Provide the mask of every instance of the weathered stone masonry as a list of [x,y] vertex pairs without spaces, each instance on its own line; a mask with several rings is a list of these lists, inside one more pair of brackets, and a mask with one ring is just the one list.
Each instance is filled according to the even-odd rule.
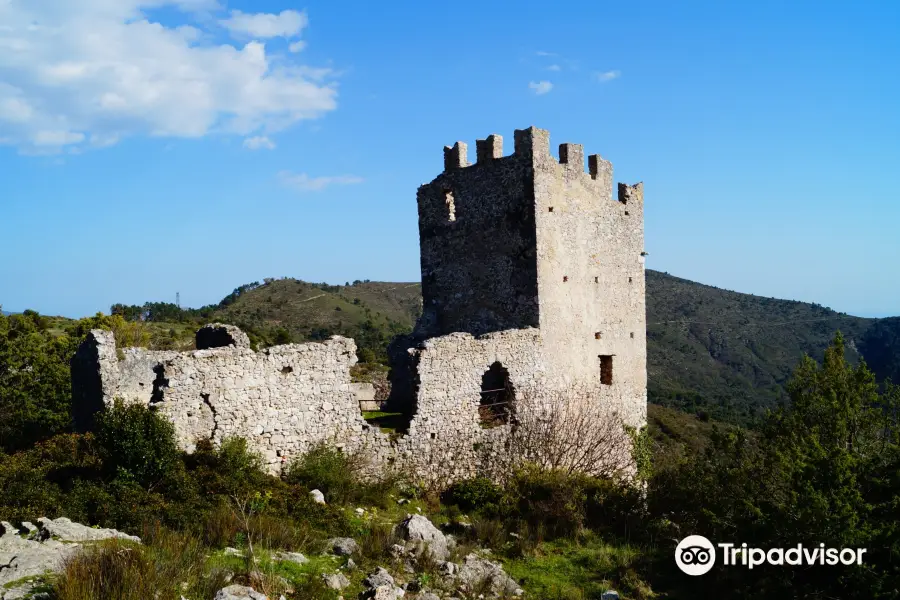
[[321,440],[368,452],[377,468],[391,465],[429,477],[439,464],[445,476],[462,477],[486,470],[484,446],[502,452],[501,440],[515,421],[485,429],[483,398],[500,398],[506,414],[514,414],[519,403],[552,402],[571,394],[622,416],[629,425],[642,428],[646,421],[646,362],[642,186],[620,185],[614,201],[611,163],[590,155],[586,173],[582,146],[562,143],[558,160],[551,155],[548,132],[534,128],[515,132],[514,153],[504,157],[499,135],[477,141],[477,163],[469,165],[465,143],[445,148],[445,171],[417,191],[424,311],[412,334],[392,343],[392,405],[412,415],[406,435],[390,437],[364,422],[349,370],[356,361],[354,341],[336,336],[324,343],[294,344],[253,352],[245,335],[232,327],[216,325],[198,331],[197,351],[182,353],[125,349],[118,354],[110,333],[93,331],[72,362],[76,417],[83,424],[115,398],[150,405],[172,419],[183,447],[190,451],[198,440],[241,436],[265,456],[273,469]]

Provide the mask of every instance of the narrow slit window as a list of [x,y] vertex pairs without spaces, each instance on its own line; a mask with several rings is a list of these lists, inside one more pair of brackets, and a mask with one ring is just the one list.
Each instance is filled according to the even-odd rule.
[[456,219],[456,214],[455,201],[453,193],[451,190],[444,190],[444,196],[445,204],[447,212],[447,216],[448,222],[454,222]]
[[601,384],[606,385],[612,385],[613,379],[613,356],[609,355],[600,355]]

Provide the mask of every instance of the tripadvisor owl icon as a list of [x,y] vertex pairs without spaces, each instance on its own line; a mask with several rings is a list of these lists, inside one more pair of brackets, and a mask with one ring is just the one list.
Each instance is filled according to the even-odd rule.
[[712,543],[705,537],[696,535],[692,535],[683,539],[676,548],[675,553],[675,558],[677,566],[685,573],[692,576],[697,576],[705,574],[712,568],[715,563],[715,549]]

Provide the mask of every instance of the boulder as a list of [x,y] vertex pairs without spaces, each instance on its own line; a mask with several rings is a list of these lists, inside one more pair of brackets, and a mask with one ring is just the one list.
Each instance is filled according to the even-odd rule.
[[371,588],[363,592],[359,596],[360,600],[396,600],[404,596],[405,594],[404,590],[393,586],[385,585],[374,588]]
[[254,588],[240,585],[232,585],[219,590],[215,596],[215,600],[268,600],[265,595],[254,590]]
[[322,577],[327,587],[336,590],[342,590],[350,585],[349,579],[341,573],[333,573],[331,574],[322,574]]
[[396,586],[395,580],[385,568],[378,567],[375,572],[368,575],[362,582],[365,587],[370,588],[376,588],[382,586]]
[[487,560],[472,552],[465,557],[464,561],[455,577],[457,584],[467,592],[488,585],[492,593],[503,597],[520,596],[523,592],[516,582],[506,574],[501,565]]
[[601,596],[601,600],[619,600],[620,597],[617,591],[612,590],[608,590],[603,592]]
[[298,564],[302,564],[306,563],[310,560],[302,554],[297,552],[293,552],[277,551],[273,556],[274,560],[278,561],[289,562],[293,562]]
[[327,548],[334,554],[340,556],[348,556],[359,552],[359,547],[356,541],[351,538],[332,538],[327,541]]
[[445,535],[433,525],[429,519],[419,514],[410,515],[398,526],[397,531],[401,538],[406,541],[405,548],[417,555],[425,551],[429,551],[436,560],[443,561],[449,559],[449,543]]
[[322,505],[326,504],[325,498],[323,493],[319,489],[315,489],[311,491],[310,490],[309,494],[313,501],[317,503]]

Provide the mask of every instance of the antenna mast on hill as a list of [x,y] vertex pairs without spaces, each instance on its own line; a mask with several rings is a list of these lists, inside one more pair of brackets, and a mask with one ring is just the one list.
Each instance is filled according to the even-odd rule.
[[176,292],[176,305],[180,310],[180,292]]

